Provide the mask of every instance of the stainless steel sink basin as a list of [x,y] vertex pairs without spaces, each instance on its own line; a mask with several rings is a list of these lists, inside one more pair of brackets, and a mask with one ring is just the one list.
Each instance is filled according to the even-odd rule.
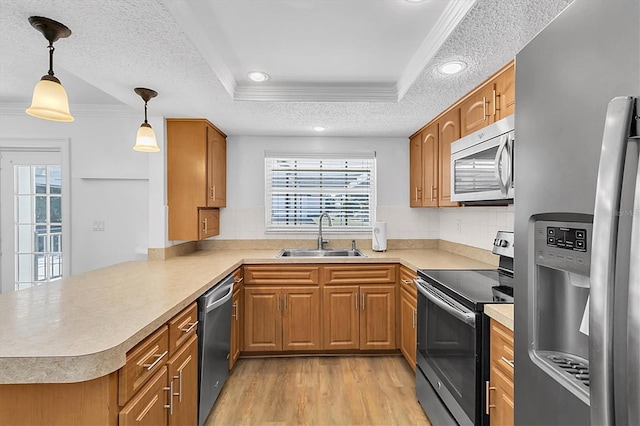
[[357,249],[326,249],[322,250],[312,249],[282,249],[277,256],[278,258],[285,257],[368,257]]

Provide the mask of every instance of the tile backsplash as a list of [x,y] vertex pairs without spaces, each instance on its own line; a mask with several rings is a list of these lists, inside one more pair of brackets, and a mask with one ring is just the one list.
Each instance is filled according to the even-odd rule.
[[[505,207],[470,207],[431,209],[427,208],[412,208],[401,206],[378,206],[376,212],[376,220],[387,222],[388,239],[405,239],[444,240],[488,250],[492,250],[492,242],[498,230],[513,230],[514,213],[513,204]],[[221,209],[220,223],[220,235],[214,238],[222,240],[288,239],[313,238],[314,233],[265,233],[264,206],[240,206]],[[337,234],[332,235],[330,227],[324,227],[325,235],[331,238],[350,239],[360,239],[369,237],[368,233],[354,233],[353,235]]]

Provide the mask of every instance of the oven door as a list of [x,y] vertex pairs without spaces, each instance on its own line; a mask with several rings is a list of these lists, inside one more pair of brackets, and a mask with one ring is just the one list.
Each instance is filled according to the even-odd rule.
[[482,325],[481,315],[461,305],[419,277],[415,280],[418,291],[417,364],[445,406],[458,423],[464,425],[482,424],[483,420],[480,410],[482,396],[481,385],[481,356],[482,352],[481,341]]

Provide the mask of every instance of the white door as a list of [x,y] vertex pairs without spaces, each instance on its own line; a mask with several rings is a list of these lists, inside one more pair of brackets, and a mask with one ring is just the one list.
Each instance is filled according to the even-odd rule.
[[62,240],[63,226],[69,226],[63,215],[63,197],[68,192],[63,186],[61,152],[11,151],[0,150],[0,275],[1,281],[0,292],[4,293],[45,283],[62,278],[64,257]]

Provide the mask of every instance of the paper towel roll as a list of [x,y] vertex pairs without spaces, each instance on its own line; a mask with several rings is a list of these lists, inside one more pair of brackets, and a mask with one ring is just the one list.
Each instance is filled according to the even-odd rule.
[[372,251],[387,251],[387,229],[386,222],[374,222],[372,230]]

